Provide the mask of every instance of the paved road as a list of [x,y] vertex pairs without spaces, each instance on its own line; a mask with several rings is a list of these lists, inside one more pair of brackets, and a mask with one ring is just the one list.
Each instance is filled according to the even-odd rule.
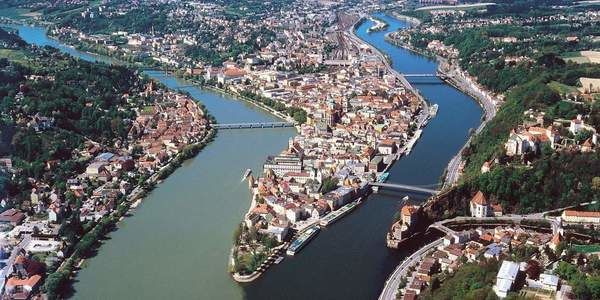
[[390,277],[386,282],[384,287],[379,297],[379,300],[392,300],[396,299],[397,294],[399,285],[402,277],[405,277],[408,270],[411,266],[422,260],[425,255],[431,250],[443,244],[443,239],[441,238],[423,247],[413,254],[405,259],[394,271]]
[[[475,130],[475,134],[480,133],[487,123],[489,121],[494,118],[497,112],[496,104],[494,103],[494,99],[486,92],[481,90],[457,68],[453,68],[445,73],[454,80],[452,81],[461,89],[468,92],[472,96],[478,99],[484,110],[484,119],[480,126]],[[464,149],[469,144],[472,137],[469,138],[463,147],[459,151],[456,156],[453,157],[448,164],[446,176],[444,183],[444,187],[450,186],[456,183],[460,177],[459,168],[463,159],[461,154]]]
[[24,248],[29,244],[31,240],[31,236],[28,234],[26,234],[17,245],[13,248],[10,256],[6,262],[6,267],[4,268],[7,268],[8,272],[12,272],[12,267],[18,255],[20,250]]

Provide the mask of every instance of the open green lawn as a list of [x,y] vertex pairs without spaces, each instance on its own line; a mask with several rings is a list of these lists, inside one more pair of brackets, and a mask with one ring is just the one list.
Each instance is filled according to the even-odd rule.
[[29,9],[25,9],[13,7],[12,8],[0,9],[0,17],[6,17],[15,19],[24,18],[29,17],[25,15],[31,12]]
[[568,57],[564,59],[567,61],[568,61],[580,64],[586,63],[590,63],[591,62],[589,58],[581,56],[577,57]]
[[577,87],[566,85],[556,81],[552,81],[548,83],[549,87],[560,94],[577,93],[579,93]]
[[591,245],[573,245],[573,248],[576,252],[581,253],[589,253],[600,252],[600,244],[595,244]]
[[414,10],[417,11],[421,11],[442,10],[473,10],[484,9],[491,5],[495,5],[496,4],[491,2],[488,2],[484,3],[465,4],[457,5],[440,5],[430,6],[420,7]]
[[577,51],[573,52],[566,52],[561,54],[561,57],[566,61],[568,61],[580,64],[585,63],[589,63],[591,62],[589,58],[581,55],[581,52]]
[[24,51],[20,50],[4,49],[0,49],[0,58],[6,58],[12,61],[16,61],[20,63],[25,64],[28,62],[28,58],[26,53]]

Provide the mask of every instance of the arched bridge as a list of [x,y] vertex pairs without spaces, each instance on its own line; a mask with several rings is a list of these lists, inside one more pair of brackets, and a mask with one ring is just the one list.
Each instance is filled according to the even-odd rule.
[[295,124],[291,122],[250,122],[248,123],[238,123],[212,124],[212,127],[218,129],[240,129],[261,128],[274,128],[293,127]]
[[374,187],[379,187],[406,191],[422,193],[432,195],[439,193],[439,191],[422,187],[408,185],[402,184],[387,183],[379,182],[371,182],[370,185]]

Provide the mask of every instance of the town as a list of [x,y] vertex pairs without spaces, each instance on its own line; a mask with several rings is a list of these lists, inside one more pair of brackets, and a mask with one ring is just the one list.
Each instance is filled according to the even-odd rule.
[[[245,281],[260,273],[260,266],[249,262],[266,261],[274,250],[284,250],[291,244],[290,237],[339,218],[357,205],[356,201],[370,191],[369,182],[386,180],[388,166],[403,155],[410,153],[424,126],[435,112],[403,77],[397,74],[378,51],[354,36],[353,29],[361,20],[358,14],[317,13],[309,4],[295,3],[294,7],[277,17],[262,18],[257,22],[251,18],[243,18],[239,24],[246,32],[223,32],[241,43],[246,43],[247,37],[272,31],[264,37],[256,37],[256,53],[233,56],[226,60],[212,60],[213,65],[201,60],[193,61],[180,47],[196,47],[198,38],[183,28],[179,34],[155,32],[140,34],[121,30],[99,35],[86,33],[71,27],[56,28],[52,32],[56,37],[86,49],[98,48],[114,57],[136,60],[143,56],[168,69],[173,69],[196,82],[210,85],[256,103],[297,124],[298,133],[283,152],[267,159],[262,176],[249,175],[248,180],[252,195],[251,207],[245,216],[232,251],[231,266],[235,279]],[[227,26],[228,22],[215,6],[209,14],[206,6],[187,6],[176,11],[177,16],[210,26]],[[125,15],[130,8],[101,6],[91,11],[83,12],[80,18],[110,17],[116,14]],[[231,44],[216,45],[225,52]],[[297,242],[300,247],[306,242],[301,239]]]
[[[67,260],[77,264],[77,255],[83,255],[98,237],[90,235],[114,220],[122,218],[129,210],[135,208],[154,184],[169,175],[183,159],[191,157],[213,134],[205,110],[187,96],[158,86],[153,82],[134,74],[129,74],[137,81],[119,95],[119,110],[134,116],[127,128],[122,128],[123,136],[100,142],[87,138],[69,154],[42,162],[41,174],[35,173],[28,177],[20,157],[16,162],[10,157],[1,157],[1,169],[17,182],[24,181],[29,189],[14,197],[6,196],[0,201],[0,207],[4,208],[0,214],[0,264],[2,268],[0,272],[2,299],[27,299],[39,292],[48,268],[55,269]],[[10,111],[3,110],[3,118],[12,118],[27,132],[33,135],[51,136],[65,131],[65,120],[26,112],[23,108],[31,104],[41,91],[33,88],[45,85],[59,87],[58,79],[70,76],[52,67],[54,63],[66,62],[65,58],[55,57],[55,61],[47,66],[49,75],[39,75],[35,70],[25,71],[23,80],[16,85],[15,100]],[[59,177],[61,164],[70,164],[75,161],[81,164],[83,172],[78,174],[66,166],[68,178]],[[32,50],[32,60],[44,56],[44,50]],[[84,69],[89,66],[79,62],[77,68]],[[90,99],[85,106],[92,107],[96,104]],[[84,78],[77,81],[84,86],[88,83]],[[85,233],[80,237],[80,230]]]
[[[469,131],[463,148],[453,157],[433,189],[416,187],[432,197],[422,201],[395,195],[397,212],[381,246],[395,257],[416,241],[422,245],[404,256],[385,282],[379,299],[444,299],[449,298],[504,299],[593,299],[598,296],[598,243],[600,175],[598,171],[598,127],[600,122],[597,24],[600,20],[596,6],[539,4],[542,9],[521,8],[522,3],[474,3],[453,0],[385,1],[132,1],[64,1],[54,4],[30,1],[18,7],[29,12],[27,22],[48,27],[48,36],[79,51],[110,57],[115,71],[127,79],[110,77],[110,72],[80,65],[43,48],[27,48],[10,32],[3,33],[0,65],[11,81],[1,108],[2,117],[22,131],[12,139],[17,151],[0,158],[0,169],[11,184],[0,205],[0,261],[3,299],[29,299],[44,294],[57,298],[93,247],[122,219],[134,211],[149,191],[210,142],[220,129],[293,127],[295,131],[284,149],[272,149],[259,170],[245,169],[240,180],[249,188],[249,199],[238,199],[249,205],[235,229],[228,259],[228,272],[236,282],[251,283],[282,262],[302,257],[301,250],[323,230],[358,208],[385,184],[396,161],[410,154],[438,112],[438,105],[426,97],[400,73],[388,52],[358,36],[357,29],[368,21],[367,35],[385,35],[385,41],[436,61],[438,70],[425,74],[470,96],[482,109],[481,119]],[[144,69],[185,80],[186,84],[245,101],[281,119],[268,123],[219,124],[192,95],[172,90],[142,75]],[[76,102],[73,106],[41,104],[39,99],[53,98],[49,85]],[[77,81],[77,75],[102,73],[95,80]],[[79,71],[68,76],[55,59]],[[52,85],[69,85],[86,91],[69,92]],[[395,26],[393,20],[404,20],[408,26]],[[96,86],[98,82],[114,82],[114,86]],[[39,70],[45,62],[53,69]],[[47,141],[64,141],[65,147]]]

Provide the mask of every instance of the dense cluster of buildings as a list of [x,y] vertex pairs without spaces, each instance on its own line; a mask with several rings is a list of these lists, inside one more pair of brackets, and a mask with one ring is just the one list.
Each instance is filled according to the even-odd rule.
[[[252,178],[250,183],[256,203],[246,216],[246,224],[259,227],[267,232],[283,232],[279,230],[274,231],[269,228],[286,224],[297,229],[302,229],[364,194],[368,189],[368,182],[376,180],[382,175],[385,168],[406,151],[410,141],[419,125],[417,120],[422,111],[420,99],[404,86],[369,49],[360,45],[348,47],[347,64],[336,66],[315,74],[298,74],[291,77],[286,73],[269,71],[269,76],[263,77],[264,72],[248,71],[246,78],[250,83],[232,83],[230,89],[249,89],[289,106],[302,107],[307,113],[307,122],[299,126],[299,134],[290,141],[288,148],[278,155],[268,158],[264,165],[265,175],[257,179]],[[352,43],[345,36],[346,43]]]
[[[546,145],[553,151],[568,151],[591,152],[598,150],[599,136],[596,129],[588,124],[586,124],[585,117],[579,114],[571,120],[563,120],[561,119],[553,120],[550,125],[545,126],[544,113],[531,110],[525,112],[525,122],[521,125],[511,131],[507,140],[504,145],[506,155],[511,158],[515,157],[520,158],[525,161],[530,161],[530,158],[538,155],[542,152],[542,148]],[[482,172],[489,171],[491,164],[489,161],[482,168]]]
[[[419,260],[416,265],[410,267],[406,280],[406,285],[400,290],[403,299],[417,299],[431,284],[434,277],[440,278],[440,273],[453,274],[465,263],[480,263],[492,260],[500,262],[493,290],[497,297],[504,298],[510,293],[520,291],[531,296],[536,295],[548,299],[573,299],[570,287],[554,273],[555,264],[549,264],[548,251],[555,251],[564,238],[559,234],[543,233],[524,229],[517,226],[508,226],[489,229],[481,228],[449,234],[443,238],[443,244],[428,252],[423,259]],[[534,254],[529,257],[517,257],[513,255],[516,249],[528,248]]]

